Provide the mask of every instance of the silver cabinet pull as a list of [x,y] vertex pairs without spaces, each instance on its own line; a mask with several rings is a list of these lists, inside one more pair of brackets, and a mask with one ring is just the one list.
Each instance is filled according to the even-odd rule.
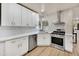
[[10,43],[15,43],[17,41],[13,41]]
[[21,48],[22,46],[22,42],[20,46]]
[[20,44],[18,44],[18,48],[21,48],[22,47],[22,43]]
[[20,47],[19,43],[18,45],[18,49]]

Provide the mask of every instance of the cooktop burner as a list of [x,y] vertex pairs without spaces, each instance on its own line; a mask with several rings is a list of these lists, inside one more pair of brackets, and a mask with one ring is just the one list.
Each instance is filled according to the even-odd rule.
[[65,32],[63,31],[53,31],[51,34],[63,35],[65,35]]

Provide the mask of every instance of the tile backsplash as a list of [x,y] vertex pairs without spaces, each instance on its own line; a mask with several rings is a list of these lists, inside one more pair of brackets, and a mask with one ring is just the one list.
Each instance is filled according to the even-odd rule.
[[26,33],[33,31],[32,30],[36,31],[37,30],[33,27],[28,27],[22,26],[24,27],[18,26],[2,26],[4,27],[0,27],[0,37],[3,37],[16,35]]
[[1,25],[0,30],[23,30],[27,29],[28,31],[28,29],[32,29],[36,27],[32,27],[20,26],[2,26]]

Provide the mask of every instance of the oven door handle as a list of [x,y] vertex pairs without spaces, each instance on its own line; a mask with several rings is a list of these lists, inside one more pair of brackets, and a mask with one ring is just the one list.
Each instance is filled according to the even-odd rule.
[[75,42],[72,43],[77,44],[77,33],[73,33],[73,40],[75,35]]

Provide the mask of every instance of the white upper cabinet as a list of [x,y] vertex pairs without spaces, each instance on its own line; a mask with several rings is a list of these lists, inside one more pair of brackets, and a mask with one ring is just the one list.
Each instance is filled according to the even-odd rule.
[[2,6],[2,26],[20,26],[21,24],[21,9],[20,5],[12,3],[8,4],[9,3],[3,3]]
[[79,19],[79,14],[78,10],[79,12],[79,7],[75,7],[73,10],[73,15],[74,19]]
[[39,16],[38,14],[26,8],[14,3],[9,3],[11,4],[6,3],[2,3],[2,20],[1,25],[4,26],[29,26],[33,27],[38,26]]
[[39,14],[32,12],[32,26],[36,27],[39,26]]
[[[17,4],[13,4],[11,7],[12,7],[11,10],[12,10],[13,7],[13,12],[11,11],[12,14],[11,15],[13,14],[13,20],[14,20],[14,24],[15,26],[21,26],[21,6]],[[13,14],[14,13],[14,14]]]
[[27,9],[23,7],[21,7],[22,11],[22,26],[29,26],[29,13]]
[[28,20],[29,26],[33,26],[33,20],[32,11],[29,10],[28,13],[29,11],[28,16],[29,14],[29,19]]
[[6,26],[10,25],[9,16],[9,4],[2,4],[1,9],[2,10],[1,15],[2,15],[1,18],[1,26]]
[[72,10],[67,10],[69,11],[66,11],[64,16],[65,24],[65,34],[72,34],[73,32],[73,25],[72,27],[73,23],[72,20],[74,19],[72,18],[73,14]]
[[31,11],[26,8],[22,7],[22,26],[29,26],[33,27],[38,26],[39,16],[38,14]]

